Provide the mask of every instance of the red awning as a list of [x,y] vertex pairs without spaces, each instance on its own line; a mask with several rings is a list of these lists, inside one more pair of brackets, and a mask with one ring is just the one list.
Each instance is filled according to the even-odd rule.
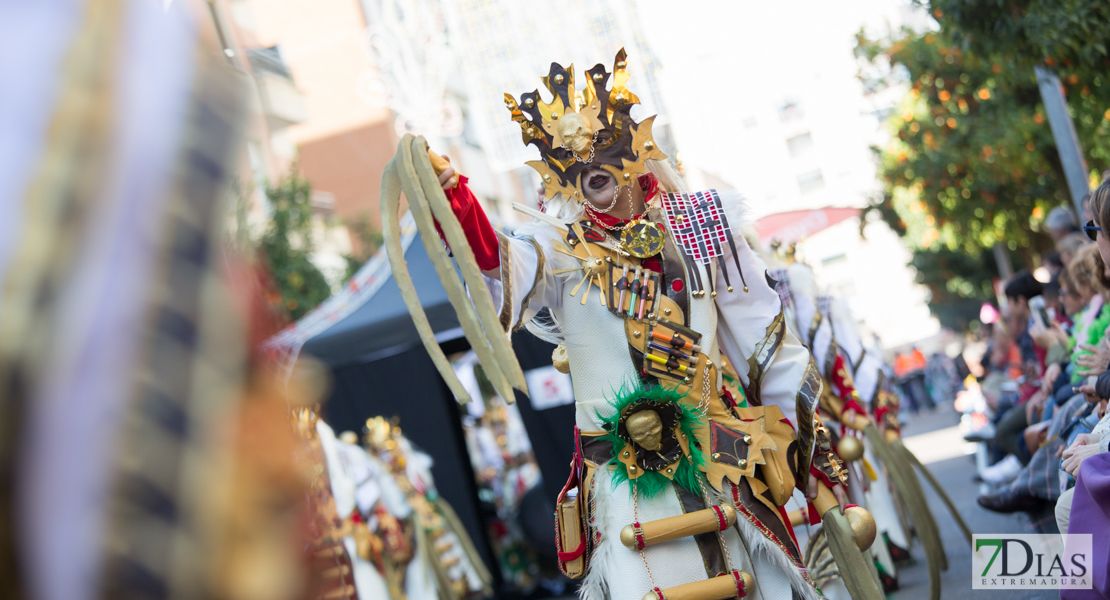
[[861,210],[856,208],[827,208],[793,211],[771,214],[757,220],[754,225],[756,231],[761,241],[766,242],[777,240],[786,243],[796,242],[852,217],[857,217],[861,214]]

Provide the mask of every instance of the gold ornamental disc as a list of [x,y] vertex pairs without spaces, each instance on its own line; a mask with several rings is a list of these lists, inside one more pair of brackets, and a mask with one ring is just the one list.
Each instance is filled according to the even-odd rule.
[[630,222],[623,229],[620,236],[621,244],[626,251],[638,258],[648,258],[656,255],[662,251],[664,242],[664,231],[661,225],[644,220],[637,219]]

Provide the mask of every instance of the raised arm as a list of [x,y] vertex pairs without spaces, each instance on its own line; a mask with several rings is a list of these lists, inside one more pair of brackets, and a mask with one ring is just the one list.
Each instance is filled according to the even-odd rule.
[[468,186],[468,178],[456,172],[445,155],[433,162],[439,181],[464,232],[482,272],[488,278],[487,285],[495,306],[499,308],[501,324],[506,333],[510,333],[529,321],[544,307],[555,308],[559,306],[559,282],[553,271],[553,264],[563,262],[552,247],[559,242],[554,229],[540,225],[528,225],[518,229],[518,235],[508,236],[495,231],[480,204]]
[[[429,151],[433,167],[437,173],[438,179],[465,234],[481,270],[488,278],[500,279],[500,265],[499,246],[496,233],[482,207],[468,185],[468,178],[456,172],[447,156],[439,156]],[[443,233],[437,222],[437,229],[443,239]]]

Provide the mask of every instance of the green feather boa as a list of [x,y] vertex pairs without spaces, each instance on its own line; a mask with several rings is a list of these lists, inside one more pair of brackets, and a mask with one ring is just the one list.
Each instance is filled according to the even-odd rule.
[[[679,425],[689,441],[690,456],[680,459],[674,479],[678,483],[691,492],[700,495],[701,489],[699,470],[705,463],[705,456],[696,443],[696,433],[706,426],[703,416],[694,409],[682,403],[684,395],[674,390],[658,386],[646,388],[636,384],[626,384],[616,394],[616,398],[608,402],[613,409],[612,413],[608,416],[597,413],[606,434],[601,437],[612,444],[612,459],[618,468],[612,470],[611,482],[615,490],[621,483],[630,483],[627,470],[617,458],[626,443],[618,434],[618,423],[625,408],[636,402],[647,400],[659,403],[676,403],[680,409]],[[646,471],[634,481],[638,488],[638,494],[650,499],[664,489],[670,480],[660,472]]]

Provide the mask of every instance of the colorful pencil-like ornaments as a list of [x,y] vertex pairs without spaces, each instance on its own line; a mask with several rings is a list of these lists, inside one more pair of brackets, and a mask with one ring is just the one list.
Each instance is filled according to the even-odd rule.
[[624,311],[623,305],[626,291],[628,287],[628,266],[626,263],[622,268],[622,273],[621,280],[619,281],[617,286],[619,290],[618,302],[616,304],[617,311]]
[[631,283],[631,299],[627,314],[628,317],[635,317],[635,310],[637,299],[641,289],[640,277],[642,268],[643,267],[637,266],[634,277]]

